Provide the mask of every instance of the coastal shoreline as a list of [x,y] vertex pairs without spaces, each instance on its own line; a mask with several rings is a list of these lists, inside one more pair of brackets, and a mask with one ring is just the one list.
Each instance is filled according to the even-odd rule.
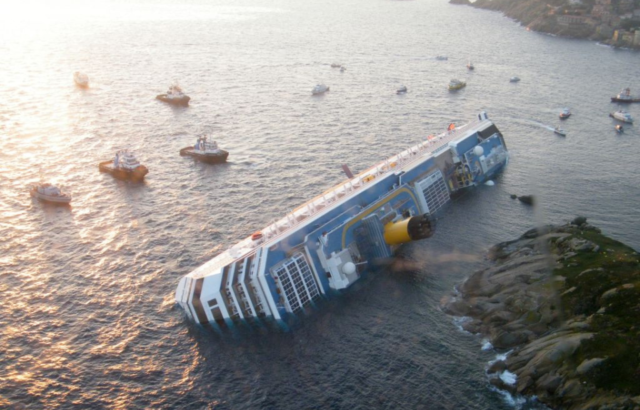
[[528,30],[560,37],[578,39],[587,39],[617,48],[633,50],[640,50],[640,28],[634,31],[633,27],[640,27],[640,9],[632,9],[627,13],[620,13],[613,9],[609,0],[595,0],[595,5],[591,6],[576,0],[567,2],[561,1],[555,1],[550,3],[539,0],[528,0],[517,2],[510,0],[477,0],[473,2],[466,0],[450,0],[449,4],[460,5],[466,5],[476,8],[500,12],[524,26]]
[[443,311],[454,316],[462,329],[481,336],[502,356],[488,365],[489,382],[497,388],[512,394],[533,397],[552,408],[581,409],[603,408],[620,410],[640,408],[640,327],[637,322],[640,311],[640,259],[637,251],[601,234],[599,229],[587,223],[585,218],[578,217],[570,223],[559,226],[548,226],[528,231],[518,239],[496,245],[490,249],[488,256],[493,265],[471,275],[442,302]]

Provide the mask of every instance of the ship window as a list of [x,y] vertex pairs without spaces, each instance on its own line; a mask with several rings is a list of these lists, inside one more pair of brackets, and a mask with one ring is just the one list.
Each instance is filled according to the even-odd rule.
[[308,263],[304,255],[300,253],[296,253],[290,258],[286,260],[271,270],[272,276],[278,277],[281,286],[286,307],[289,311],[294,312],[311,303],[311,301],[319,295],[319,290]]
[[450,197],[448,189],[445,184],[441,171],[436,171],[417,183],[416,185],[422,194],[426,207],[425,211],[432,215],[435,213],[450,200]]

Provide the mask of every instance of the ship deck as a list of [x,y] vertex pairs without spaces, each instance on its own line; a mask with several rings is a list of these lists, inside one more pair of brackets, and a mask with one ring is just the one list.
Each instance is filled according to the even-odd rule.
[[368,168],[357,175],[331,188],[296,208],[285,216],[269,225],[261,230],[263,237],[262,241],[258,243],[252,240],[250,236],[242,240],[235,245],[219,254],[187,275],[192,278],[200,278],[216,272],[225,266],[237,260],[252,255],[259,246],[271,246],[293,230],[298,229],[313,221],[312,217],[317,216],[352,198],[359,193],[361,188],[368,184],[374,183],[382,176],[392,172],[399,172],[409,170],[414,166],[445,150],[450,142],[463,139],[471,135],[468,131],[476,128],[484,122],[491,122],[487,120],[476,120],[428,139]]

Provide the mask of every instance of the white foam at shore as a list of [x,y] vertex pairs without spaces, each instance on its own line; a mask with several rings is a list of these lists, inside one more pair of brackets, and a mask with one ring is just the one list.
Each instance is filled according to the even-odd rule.
[[500,394],[505,402],[509,405],[517,409],[522,409],[523,405],[527,403],[527,399],[521,396],[512,396],[509,392],[495,388],[491,389],[494,390]]
[[467,333],[471,334],[463,328],[463,324],[473,320],[471,317],[466,316],[463,316],[459,317],[454,317],[453,320],[454,325],[461,331]]
[[504,370],[499,376],[500,379],[506,384],[511,385],[515,385],[515,384],[517,380],[517,376],[513,373],[512,373],[507,370]]

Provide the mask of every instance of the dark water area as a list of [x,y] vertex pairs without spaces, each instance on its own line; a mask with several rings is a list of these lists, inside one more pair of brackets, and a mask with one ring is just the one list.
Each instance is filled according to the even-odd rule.
[[[439,310],[440,299],[475,269],[484,265],[483,253],[494,243],[514,238],[537,224],[562,222],[581,214],[614,238],[639,249],[640,135],[636,125],[625,126],[625,134],[617,135],[608,113],[618,109],[608,99],[628,85],[637,95],[640,54],[577,41],[531,33],[497,13],[450,5],[445,1],[227,1],[86,2],[62,1],[0,4],[0,141],[0,295],[0,407],[53,408],[292,408],[374,408],[485,409],[540,408],[534,403],[507,397],[489,387],[484,368],[497,355],[478,337],[461,332],[453,320]],[[436,236],[402,248],[402,257],[340,298],[323,301],[293,332],[283,333],[264,328],[220,334],[191,324],[173,301],[177,280],[219,252],[344,179],[341,163],[358,171],[444,130],[449,123],[463,124],[485,109],[505,136],[512,159],[494,187],[482,186],[468,191],[440,214]],[[128,146],[150,170],[144,184],[123,183],[98,172],[97,164]],[[228,165],[208,166],[177,154],[205,131],[230,153]],[[48,207],[29,198],[28,185],[43,178],[60,184],[74,196],[71,208]],[[173,108],[153,99],[176,79],[192,99],[189,108]],[[552,133],[562,107],[570,107],[574,115],[563,123],[566,139]],[[535,210],[510,199],[509,194],[536,194],[541,204]],[[73,71],[88,73],[91,88],[83,91],[73,85]],[[450,78],[466,79],[468,86],[454,94],[446,90]],[[322,81],[332,89],[322,97],[311,97],[311,88]],[[640,104],[625,108],[640,119]],[[410,90],[405,96],[394,93],[402,83]],[[347,66],[344,73],[329,66],[334,62]],[[470,58],[477,69],[469,73],[465,66]],[[516,84],[508,82],[513,75],[523,80]]]

